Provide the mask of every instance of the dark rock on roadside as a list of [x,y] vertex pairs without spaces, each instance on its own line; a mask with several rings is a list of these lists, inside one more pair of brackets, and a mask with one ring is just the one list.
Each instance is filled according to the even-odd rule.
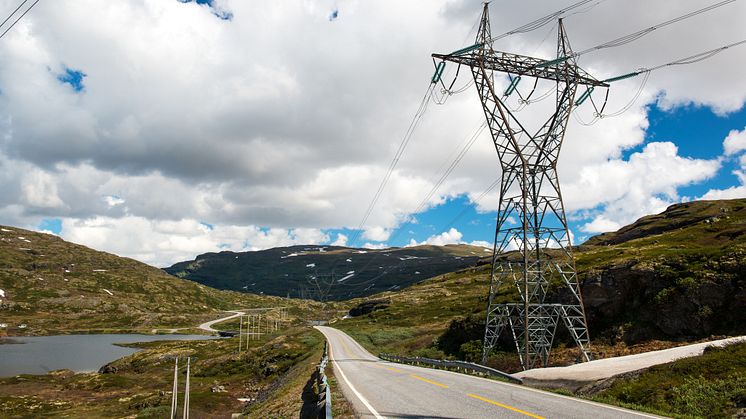
[[390,299],[386,298],[387,299],[377,299],[365,301],[361,303],[349,310],[349,316],[354,317],[365,315],[377,310],[381,310],[387,308],[391,303]]
[[98,372],[101,374],[115,374],[118,372],[118,368],[115,366],[111,364],[106,364],[100,368]]

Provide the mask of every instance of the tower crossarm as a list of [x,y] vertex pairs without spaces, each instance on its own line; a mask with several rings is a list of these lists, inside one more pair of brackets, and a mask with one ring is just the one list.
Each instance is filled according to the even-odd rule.
[[564,82],[597,87],[609,87],[606,83],[595,79],[568,59],[548,60],[504,52],[490,52],[483,54],[478,49],[470,54],[432,54],[433,58],[465,65],[471,67],[481,67],[485,69],[522,76],[527,76],[560,82]]

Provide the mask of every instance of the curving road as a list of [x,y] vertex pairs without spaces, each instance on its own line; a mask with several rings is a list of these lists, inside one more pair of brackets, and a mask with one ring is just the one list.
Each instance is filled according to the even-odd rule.
[[523,386],[445,371],[385,362],[372,355],[346,334],[334,328],[317,326],[329,343],[329,356],[342,391],[360,417],[371,418],[514,418],[518,419],[535,418],[590,418],[595,419],[610,418],[656,418],[656,416],[551,393]]
[[210,332],[215,333],[219,331],[213,328],[212,329],[212,325],[237,317],[246,313],[242,311],[227,311],[235,314],[221,318],[203,323],[198,326],[201,329]]

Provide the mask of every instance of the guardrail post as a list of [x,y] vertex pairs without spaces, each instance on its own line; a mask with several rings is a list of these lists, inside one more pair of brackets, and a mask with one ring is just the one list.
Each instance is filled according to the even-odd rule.
[[327,341],[324,345],[323,355],[318,366],[318,375],[319,399],[323,401],[323,408],[320,408],[319,413],[319,417],[324,417],[327,419],[332,419],[332,406],[331,393],[327,378],[325,374],[325,369],[328,362],[328,358]]

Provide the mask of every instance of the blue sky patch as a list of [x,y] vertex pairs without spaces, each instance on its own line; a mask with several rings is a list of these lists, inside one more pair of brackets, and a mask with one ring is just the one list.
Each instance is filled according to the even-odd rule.
[[[746,124],[746,106],[737,111],[723,116],[716,115],[709,107],[693,106],[678,107],[668,111],[662,110],[655,105],[648,109],[649,126],[646,133],[645,142],[666,141],[674,142],[678,146],[680,155],[699,158],[712,159],[717,157],[723,153],[722,142],[732,129],[742,130]],[[626,150],[625,155],[625,160],[631,153],[642,150],[643,144],[633,150]]]
[[62,230],[62,223],[61,219],[54,218],[52,219],[43,219],[38,226],[37,229],[41,231],[50,231],[55,234],[59,234]]
[[337,19],[339,14],[339,12],[337,8],[334,8],[330,13],[328,17],[329,21],[333,21]]
[[[667,112],[653,105],[648,110],[649,127],[646,132],[645,143],[625,152],[623,157],[626,161],[632,153],[640,151],[648,142],[663,141],[670,141],[677,145],[680,156],[701,159],[715,159],[723,154],[723,141],[731,130],[743,130],[746,125],[746,106],[734,112],[721,116],[714,113],[709,107],[697,106],[690,106],[678,107]],[[679,188],[679,195],[694,198],[701,196],[711,189],[726,189],[739,183],[732,171],[740,168],[736,158],[727,158],[722,161],[722,167],[713,178],[707,181]]]
[[84,90],[83,79],[87,76],[84,72],[65,67],[65,72],[57,76],[58,80],[64,84],[69,84],[76,92],[80,92]]
[[194,2],[200,5],[207,5],[211,9],[211,13],[222,20],[230,21],[234,17],[232,12],[216,8],[213,0],[178,0],[179,2],[184,3],[189,3]]

